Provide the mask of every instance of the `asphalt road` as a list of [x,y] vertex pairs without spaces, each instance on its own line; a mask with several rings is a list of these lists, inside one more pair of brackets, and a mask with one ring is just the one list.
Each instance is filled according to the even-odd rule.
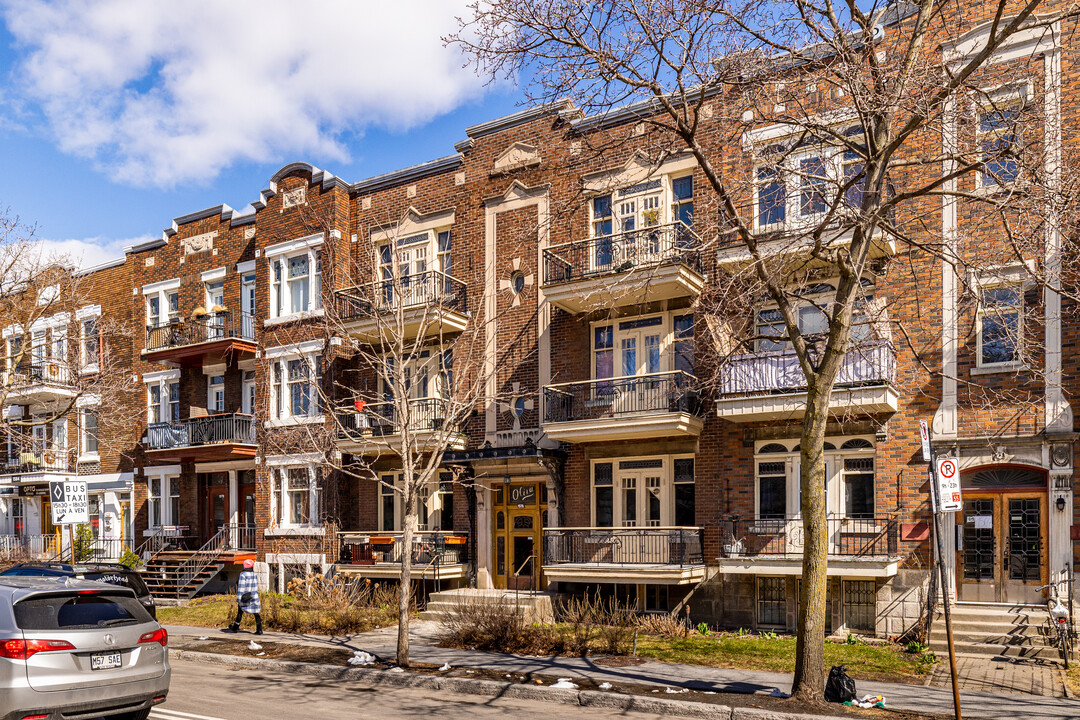
[[658,717],[654,715],[508,699],[495,699],[411,688],[373,688],[350,683],[340,683],[313,677],[254,671],[171,659],[173,673],[168,700],[153,710],[150,717],[159,720],[326,720],[337,718],[424,718],[480,720],[511,717],[515,720],[551,720],[555,717],[565,717],[630,720]]

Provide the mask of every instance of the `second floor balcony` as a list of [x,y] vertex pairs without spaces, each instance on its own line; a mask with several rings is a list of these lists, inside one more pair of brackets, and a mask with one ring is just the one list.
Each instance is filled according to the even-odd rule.
[[19,452],[10,454],[3,458],[0,467],[0,478],[8,482],[20,482],[31,479],[38,480],[46,476],[72,475],[77,473],[74,450],[43,445],[39,447],[30,444]]
[[597,309],[638,305],[656,301],[697,296],[705,286],[701,267],[700,241],[690,228],[680,222],[576,241],[544,249],[543,258],[543,286],[546,297],[553,304],[570,313],[577,314]]
[[543,429],[549,438],[571,442],[593,442],[611,440],[643,439],[699,435],[703,426],[700,401],[694,376],[681,371],[665,372],[549,385],[544,388]]
[[358,403],[359,407],[339,409],[336,414],[338,445],[343,452],[367,456],[398,452],[402,445],[406,425],[413,438],[413,447],[422,453],[440,449],[439,445],[445,445],[445,449],[464,450],[466,443],[466,438],[459,428],[448,426],[449,401],[442,398],[419,398],[408,400],[409,414],[407,422],[401,417],[396,402]]
[[549,581],[578,582],[672,583],[679,584],[699,581],[704,577],[705,569],[700,530],[695,527],[627,527],[611,528],[593,527],[589,528],[546,528],[543,532],[543,572]]
[[[806,407],[806,381],[794,353],[781,351],[743,355],[729,359],[721,369],[721,387],[716,401],[717,415],[732,422],[750,422],[800,419]],[[837,415],[874,415],[896,413],[900,398],[895,387],[896,353],[890,343],[879,341],[851,348],[844,359],[833,389],[829,404],[829,413]]]
[[66,362],[43,359],[9,373],[7,383],[8,390],[6,399],[9,404],[25,404],[29,405],[55,402],[76,397],[78,390],[74,387],[72,370]]
[[229,354],[253,355],[257,349],[255,319],[251,314],[224,311],[186,319],[176,318],[146,328],[146,345],[142,357],[149,362],[168,362],[188,366],[198,366],[220,362]]
[[143,442],[150,459],[156,463],[171,463],[189,461],[212,461],[250,458],[255,456],[257,448],[254,419],[252,415],[235,413],[190,418],[185,420],[155,423],[148,426]]
[[439,271],[426,271],[335,291],[334,308],[338,320],[350,335],[364,342],[379,342],[398,337],[409,339],[419,336],[437,336],[459,333],[465,329],[468,319],[466,286],[464,282]]

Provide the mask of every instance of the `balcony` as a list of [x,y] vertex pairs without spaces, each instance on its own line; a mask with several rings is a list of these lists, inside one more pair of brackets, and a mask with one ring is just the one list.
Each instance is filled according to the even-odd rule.
[[[344,452],[366,456],[397,452],[401,444],[402,423],[395,402],[363,404],[362,409],[348,408],[338,410],[336,414],[339,449]],[[435,450],[438,442],[445,442],[446,449],[463,450],[466,444],[466,436],[455,428],[445,428],[448,405],[448,401],[442,398],[409,399],[409,426],[417,449],[422,452]]]
[[157,325],[146,327],[146,345],[142,358],[149,362],[167,362],[185,366],[198,366],[222,362],[231,355],[254,354],[257,349],[255,323],[254,317],[247,313],[218,312],[192,319],[176,318]]
[[[732,357],[721,369],[721,388],[716,402],[717,416],[733,422],[751,422],[800,419],[806,407],[806,381],[794,354],[789,352],[769,352]],[[894,386],[896,363],[895,349],[888,342],[877,342],[851,349],[842,363],[829,403],[829,413],[838,416],[892,414],[898,410],[899,395]]]
[[[763,258],[781,255],[807,256],[817,243],[813,233],[817,228],[813,223],[803,227],[795,227],[768,232],[756,232],[759,252]],[[745,243],[736,233],[730,233],[720,238],[717,254],[717,263],[720,268],[730,271],[736,271],[749,265],[753,258]],[[867,254],[870,259],[888,258],[896,254],[896,240],[879,229],[871,239]],[[820,242],[825,247],[832,249],[846,248],[850,245],[852,236],[850,227],[843,227],[838,221],[825,231]],[[804,257],[805,267],[823,266],[825,261]]]
[[468,319],[466,284],[460,280],[438,271],[429,271],[336,291],[334,296],[335,310],[338,319],[350,335],[364,342],[381,342],[398,337],[410,339],[420,336],[435,336],[459,333],[465,329]]
[[551,528],[543,530],[543,572],[549,582],[657,583],[678,584],[698,582],[706,575],[699,528],[688,527],[657,528],[625,527],[621,528]]
[[572,242],[545,249],[543,257],[543,286],[546,298],[554,305],[572,314],[586,313],[598,309],[638,305],[656,301],[697,296],[703,288],[705,280],[701,270],[700,240],[689,227],[681,222]]
[[[725,520],[720,523],[723,556],[717,560],[723,573],[801,575],[805,536],[802,518],[788,517]],[[899,521],[890,515],[852,518],[827,518],[828,552],[828,574],[832,576],[891,577],[896,574],[900,560],[899,545]]]
[[[337,533],[338,545],[337,571],[343,574],[371,578],[397,578],[400,574],[401,561],[405,550],[401,532],[359,532],[349,531]],[[412,545],[413,579],[458,579],[467,577],[469,562],[468,534],[448,531],[419,531],[414,534]]]
[[35,404],[55,402],[76,397],[78,393],[72,382],[73,378],[70,368],[65,362],[43,360],[10,374],[6,401],[10,404]]
[[232,413],[191,418],[181,421],[156,423],[149,425],[143,440],[148,455],[154,463],[196,461],[208,461],[253,458],[257,450],[254,420],[252,415]]
[[40,450],[28,449],[15,455],[7,456],[0,467],[0,477],[6,482],[18,483],[30,481],[41,482],[51,479],[61,479],[56,476],[74,475],[76,471],[74,453],[63,449],[58,450],[48,449]]
[[660,438],[676,436],[698,436],[702,430],[701,403],[696,388],[696,377],[681,371],[549,385],[544,388],[544,408],[543,431],[552,439],[578,443],[617,440]]

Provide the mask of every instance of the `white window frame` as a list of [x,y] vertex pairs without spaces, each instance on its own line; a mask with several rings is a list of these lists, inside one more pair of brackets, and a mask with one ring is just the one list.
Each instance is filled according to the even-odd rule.
[[[404,505],[403,498],[403,473],[395,472],[380,472],[376,475],[379,481],[375,483],[377,495],[377,520],[379,532],[399,532],[403,530]],[[432,531],[431,519],[439,516],[445,499],[453,504],[453,490],[445,492],[440,490],[442,473],[436,473],[436,477],[419,490],[417,501],[418,507],[418,531]],[[393,496],[393,508],[392,529],[386,530],[386,509],[384,505],[384,498]]]
[[[271,469],[270,475],[271,481],[270,493],[271,505],[271,526],[281,528],[312,528],[321,527],[321,521],[319,504],[320,494],[318,486],[318,461],[304,462],[296,462],[286,456],[278,459],[268,459],[267,463]],[[283,506],[287,513],[292,507],[291,503],[282,504],[282,493],[296,492],[287,488],[289,470],[305,470],[308,478],[308,506],[309,520],[305,522],[297,522],[293,517],[281,517]]]
[[257,401],[257,393],[256,370],[241,370],[242,374],[242,412],[245,414],[254,415]]
[[[1025,324],[1024,320],[1025,310],[1025,284],[1017,281],[998,280],[991,282],[980,282],[977,291],[976,329],[976,368],[997,371],[1012,370],[1024,367],[1025,347],[1024,338]],[[986,290],[1010,289],[1016,292],[1018,300],[1015,310],[1017,321],[1014,356],[1011,360],[996,362],[985,362],[983,355],[984,320],[987,315],[998,315],[999,311],[988,308],[982,297]]]
[[[323,234],[320,233],[266,248],[264,253],[268,260],[268,286],[270,290],[269,318],[263,322],[268,325],[324,315],[321,293],[321,251],[324,241]],[[292,296],[288,274],[289,260],[306,256],[308,265],[307,277],[308,281],[307,309],[297,309],[292,307]],[[280,267],[280,280],[277,279]]]
[[[874,515],[879,514],[877,491],[877,474],[880,470],[876,455],[877,444],[874,436],[830,436],[825,439],[835,448],[825,450],[826,478],[826,511],[829,518],[848,519],[846,512],[847,502],[845,481],[845,459],[871,457],[874,461]],[[755,447],[753,470],[754,483],[753,487],[754,519],[763,522],[781,522],[779,518],[762,519],[760,507],[760,484],[759,463],[770,462],[785,462],[786,487],[785,491],[786,519],[797,519],[801,517],[801,492],[800,471],[801,463],[798,439],[757,440]],[[871,448],[843,449],[842,444],[853,440],[864,440],[871,444]],[[773,444],[784,446],[787,452],[777,452],[761,453],[762,449]]]
[[[225,378],[224,374],[212,374],[206,376],[207,388],[207,409],[209,413],[214,414],[225,413]],[[215,380],[220,380],[220,382],[215,382]]]
[[[159,326],[180,317],[179,304],[179,290],[181,281],[178,277],[174,279],[142,286],[142,293],[144,297],[145,313],[145,323],[147,327]],[[158,306],[158,313],[155,323],[150,311],[151,299],[156,297]],[[176,309],[172,307],[170,301],[172,297],[176,297]]]
[[[79,358],[80,374],[94,374],[100,371],[99,366],[99,361],[101,353],[101,331],[100,327],[101,309],[100,305],[81,307],[75,315],[78,326]],[[92,321],[94,325],[94,333],[93,338],[96,348],[93,353],[89,352],[88,343],[91,339],[86,333],[86,324]]]
[[[675,461],[679,459],[695,459],[694,454],[681,453],[677,454],[600,458],[592,459],[590,463],[590,526],[597,527],[596,476],[595,468],[599,464],[610,464],[612,468],[612,528],[631,527],[645,528],[654,527],[675,527]],[[620,472],[624,476],[637,474],[636,525],[626,525],[625,503],[620,482]],[[648,500],[646,496],[650,491],[645,484],[646,474],[659,474],[660,478],[659,492],[661,517],[658,525],[649,525],[647,517],[648,507]],[[657,461],[661,463],[659,468],[620,470],[620,462]]]
[[[613,379],[624,377],[621,373],[622,368],[621,357],[621,340],[631,333],[640,331],[637,329],[620,331],[620,323],[646,320],[657,317],[661,318],[662,322],[654,328],[661,336],[659,373],[672,372],[675,368],[675,317],[694,314],[693,308],[683,308],[659,313],[651,313],[635,316],[620,317],[594,321],[590,323],[589,336],[589,346],[590,376],[592,380],[606,380],[611,378],[597,378],[595,337],[597,328],[609,326],[612,328],[612,346],[613,360],[612,365]],[[640,357],[644,357],[645,348],[641,347],[637,349]]]
[[[975,144],[980,159],[984,156],[983,145],[986,141],[1009,134],[1010,130],[1006,128],[982,129],[982,120],[985,113],[997,111],[1017,111],[1022,115],[1027,108],[1034,91],[1033,84],[1029,81],[1018,84],[1012,83],[983,91],[983,96],[972,102],[972,112],[974,116]],[[1017,176],[1012,181],[1004,182],[989,179],[982,169],[975,173],[975,186],[977,191],[984,193],[1007,192],[1023,181],[1023,164],[1017,159]],[[1017,137],[1017,141],[1022,147],[1023,137]],[[1021,135],[1018,128],[1016,134]]]
[[[95,461],[100,459],[100,432],[99,419],[97,411],[97,405],[90,407],[84,407],[80,409],[79,437],[79,462]],[[92,434],[87,431],[87,425],[86,418],[92,415],[95,419],[94,430]],[[94,439],[94,449],[91,450],[89,442],[91,434]]]
[[[319,365],[324,346],[321,340],[290,346],[282,346],[264,351],[264,357],[268,362],[267,369],[269,390],[268,419],[264,422],[267,427],[325,422],[325,417],[320,407],[323,401],[317,386],[320,378]],[[290,360],[301,360],[306,364],[310,372],[309,378],[312,384],[310,410],[307,415],[292,415],[289,392],[288,369]]]
[[[153,508],[148,509],[148,525],[150,531],[157,530],[164,526],[176,526],[179,522],[179,517],[173,517],[173,498],[177,498],[176,506],[178,512],[181,480],[179,466],[162,466],[160,468],[146,468],[148,505],[158,504],[160,523],[156,525],[152,522],[153,518]],[[153,483],[156,479],[159,483],[159,495],[152,493]]]
[[[143,374],[143,379],[146,389],[147,423],[152,424],[159,422],[174,422],[171,411],[172,405],[179,407],[179,392],[180,370],[176,369]],[[177,401],[171,401],[171,388],[174,384],[177,388]],[[157,390],[157,405],[155,408],[154,397],[154,390],[155,386]],[[179,421],[179,412],[177,416],[175,421]]]

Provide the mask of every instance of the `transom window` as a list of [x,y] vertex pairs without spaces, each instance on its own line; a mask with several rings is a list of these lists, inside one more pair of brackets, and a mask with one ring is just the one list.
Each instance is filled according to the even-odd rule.
[[[825,442],[827,514],[831,517],[844,518],[873,518],[876,510],[875,497],[875,447],[871,438],[853,437],[849,438],[831,438]],[[797,518],[801,514],[800,455],[797,441],[760,442],[755,454],[755,514],[758,519],[774,519]]]
[[649,228],[672,223],[681,223],[689,229],[693,228],[693,176],[688,174],[677,177],[653,178],[606,194],[593,197],[590,206],[590,230],[596,241],[591,244],[589,255],[590,269],[594,272],[617,270],[625,264],[637,264],[660,261],[686,246],[690,236],[679,227],[674,233],[649,232]]

